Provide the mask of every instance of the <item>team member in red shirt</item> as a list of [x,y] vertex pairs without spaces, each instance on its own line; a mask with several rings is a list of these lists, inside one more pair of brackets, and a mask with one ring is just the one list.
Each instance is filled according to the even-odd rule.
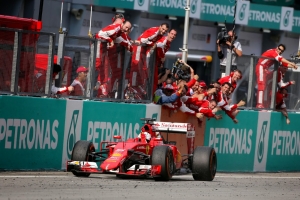
[[278,75],[277,80],[279,89],[280,88],[285,88],[291,85],[294,85],[295,83],[295,81],[292,81],[284,82],[284,80],[283,80],[285,76],[285,74],[288,68],[281,65],[278,70]]
[[176,37],[177,35],[177,31],[175,29],[171,29],[168,33],[167,36],[164,36],[156,42],[156,61],[156,66],[164,65],[165,60],[165,56],[166,52],[170,49],[171,43]]
[[[287,60],[280,55],[285,51],[286,48],[285,45],[281,44],[276,47],[276,48],[265,51],[261,56],[263,57],[259,59],[259,60],[256,66],[257,86],[258,86],[257,99],[257,103],[256,107],[259,108],[264,108],[267,104],[267,96],[264,95],[266,87],[266,83],[268,82],[269,77],[272,73],[273,72],[268,69],[273,65],[275,61],[282,62],[282,65],[286,67],[297,69],[297,68],[296,64]],[[268,58],[274,58],[275,60],[272,60]]]
[[181,99],[183,103],[180,108],[180,111],[187,114],[194,115],[198,118],[198,122],[200,126],[201,126],[203,119],[204,115],[205,116],[208,118],[214,118],[218,120],[222,118],[222,116],[220,115],[216,115],[214,112],[215,107],[216,109],[217,104],[216,100],[213,99],[208,101],[209,100],[200,100],[197,98],[190,97],[184,96],[186,97],[182,97]]
[[142,86],[145,91],[146,83],[146,82],[148,78],[148,64],[150,56],[151,50],[153,50],[155,47],[156,42],[159,41],[168,30],[170,26],[166,23],[162,23],[161,25],[157,27],[153,27],[148,29],[140,35],[138,39],[135,41],[138,46],[133,46],[133,51],[131,64],[131,68],[129,84],[132,86]]
[[[122,46],[125,48],[125,51],[132,52],[133,50],[133,42],[129,36],[131,29],[126,32],[122,32],[120,36],[115,39],[114,42],[116,45],[108,50],[108,54],[110,71],[108,93],[109,91],[111,97],[120,98],[121,90],[120,92],[121,86],[121,82],[123,74],[124,62],[124,52]],[[126,73],[127,76],[130,73]]]
[[234,70],[234,71],[230,73],[230,75],[224,77],[219,79],[218,81],[221,85],[226,82],[230,83],[233,88],[233,89],[232,93],[234,91],[237,85],[237,81],[241,79],[242,77],[242,72],[239,70],[238,69]]
[[194,85],[187,91],[186,96],[192,96],[197,93],[200,86],[200,82],[198,81],[196,81]]
[[73,85],[74,89],[73,91],[68,94],[71,96],[83,96],[85,92],[86,87],[85,89],[86,80],[88,72],[88,68],[87,68],[83,66],[79,66],[76,71],[77,75],[76,80],[75,78],[71,85],[72,87]]
[[[129,21],[125,21],[121,24],[115,24],[115,23],[103,28],[104,29],[100,30],[96,36],[96,38],[102,41],[100,46],[98,48],[97,46],[96,68],[99,72],[98,79],[98,86],[96,86],[96,89],[98,89],[100,84],[100,89],[98,92],[98,96],[102,95],[107,96],[111,88],[110,81],[110,75],[111,71],[110,64],[114,65],[115,60],[111,56],[115,56],[114,45],[114,40],[118,37],[122,35],[120,34],[128,32],[131,27],[131,23]],[[108,53],[108,56],[104,55]]]
[[[158,76],[159,72],[159,68],[160,69],[164,68],[165,56],[166,52],[170,49],[171,42],[176,38],[177,32],[175,29],[171,29],[168,33],[167,36],[162,37],[161,39],[156,42],[156,60],[154,68],[154,78],[153,91],[155,91],[160,83],[165,81],[167,77],[166,76],[164,80],[161,78],[160,80]],[[167,74],[169,71],[168,72],[164,73]],[[167,71],[167,69],[165,70]]]
[[237,121],[236,116],[237,115],[239,111],[238,112],[237,108],[246,104],[245,103],[244,101],[241,101],[237,104],[230,105],[228,102],[228,95],[230,91],[231,85],[230,83],[226,82],[222,84],[221,90],[218,94],[216,101],[217,101],[217,106],[218,106],[223,110],[224,110],[227,115],[232,119],[234,123],[238,123],[238,119]]

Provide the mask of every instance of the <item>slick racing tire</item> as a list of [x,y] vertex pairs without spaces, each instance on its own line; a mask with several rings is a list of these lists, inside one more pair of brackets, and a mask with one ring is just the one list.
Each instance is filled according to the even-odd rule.
[[175,165],[172,150],[169,146],[165,146],[164,145],[160,146],[156,146],[153,150],[152,157],[152,165],[161,165],[161,175],[158,177],[154,177],[154,180],[157,181],[169,181],[172,177],[175,171]]
[[192,164],[192,171],[194,180],[205,181],[212,181],[214,178],[216,173],[217,167],[217,157],[214,148],[201,146],[198,146],[194,151],[193,155]]
[[[88,153],[95,152],[95,148],[92,142],[80,140],[76,142],[73,148],[72,154],[71,156],[71,160],[76,161],[94,161],[94,158]],[[82,177],[87,177],[91,174],[89,173],[88,173],[72,171],[72,172],[75,176]]]

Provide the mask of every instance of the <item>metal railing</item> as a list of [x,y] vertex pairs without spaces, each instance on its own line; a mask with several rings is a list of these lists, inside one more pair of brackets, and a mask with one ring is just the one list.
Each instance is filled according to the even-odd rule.
[[[52,69],[53,63],[57,63],[62,66],[62,70],[55,82],[56,87],[70,86],[77,76],[76,69],[80,66],[88,67],[89,71],[86,79],[83,84],[84,90],[84,94],[77,96],[72,96],[68,93],[57,96],[61,98],[84,99],[99,101],[108,101],[142,103],[148,103],[152,102],[155,66],[156,60],[155,51],[147,55],[148,50],[147,47],[139,46],[141,54],[138,57],[129,52],[122,46],[116,43],[113,49],[107,49],[107,44],[97,39],[86,37],[70,36],[64,33],[58,35],[58,44],[55,46],[56,34],[51,33],[28,31],[16,29],[0,28],[0,93],[3,94],[35,96],[44,96],[49,97],[54,95],[51,94],[52,78]],[[238,69],[242,70],[243,76],[239,82],[236,89],[232,96],[232,102],[236,103],[241,100],[247,101],[244,109],[256,109],[256,94],[257,90],[255,68],[260,56],[241,56],[238,61]],[[285,81],[292,80],[296,81],[296,84],[288,87],[289,97],[285,100],[288,110],[294,111],[298,111],[300,106],[300,91],[296,88],[300,87],[299,79],[300,75],[299,71],[295,71],[289,70],[286,74]],[[277,89],[277,71],[274,70],[268,80],[265,99],[269,105],[266,109],[275,109],[275,97]],[[106,85],[106,93],[103,94],[103,85]],[[277,69],[279,65],[275,62],[273,69]]]

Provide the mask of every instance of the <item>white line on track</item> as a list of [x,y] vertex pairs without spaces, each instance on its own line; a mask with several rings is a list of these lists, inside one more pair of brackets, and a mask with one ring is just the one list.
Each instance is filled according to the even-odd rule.
[[[277,176],[272,176],[254,175],[218,175],[214,177],[217,178],[239,178],[243,179],[247,178],[260,179],[300,179],[300,176],[295,177],[289,176],[281,176],[283,177]],[[0,178],[67,178],[71,177],[72,178],[76,176],[60,176],[42,175],[6,175],[4,176],[0,176]],[[191,175],[182,175],[178,176],[173,176],[174,178],[183,177],[191,177]]]
[[229,175],[231,176],[215,176],[215,178],[253,178],[258,179],[256,178],[271,179],[300,179],[300,177],[291,177],[285,176],[287,177],[271,176],[265,176],[257,175],[253,176],[245,175],[233,176]]
[[0,176],[0,178],[62,178],[73,177],[71,176],[42,176],[44,175],[40,176],[26,175],[9,175],[5,176]]

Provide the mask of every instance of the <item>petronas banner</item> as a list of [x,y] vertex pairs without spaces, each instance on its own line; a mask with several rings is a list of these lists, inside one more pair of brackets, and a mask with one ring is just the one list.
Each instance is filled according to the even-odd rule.
[[294,9],[291,7],[270,6],[266,6],[258,4],[250,4],[249,1],[243,1],[239,0],[237,4],[236,17],[236,23],[253,27],[266,28],[281,30],[288,31],[293,31],[294,28],[296,28],[297,24],[293,24],[294,18],[297,19],[294,15]]
[[271,5],[280,6],[293,6],[294,2],[294,0],[252,0],[252,3],[263,4]]
[[[221,22],[231,23],[234,21],[238,24],[251,27],[265,28],[277,30],[289,31],[297,33],[300,33],[300,11],[295,10],[293,7],[295,0],[255,0],[249,1],[241,0],[237,0],[237,4],[235,0],[230,1],[228,0],[190,0],[190,17],[206,21]],[[186,0],[109,0],[93,0],[93,5],[97,6],[112,7],[146,11],[150,13],[177,16],[185,16]],[[77,0],[73,0],[73,3],[78,3],[83,1]],[[236,14],[235,11],[235,5],[237,5],[236,9]]]

